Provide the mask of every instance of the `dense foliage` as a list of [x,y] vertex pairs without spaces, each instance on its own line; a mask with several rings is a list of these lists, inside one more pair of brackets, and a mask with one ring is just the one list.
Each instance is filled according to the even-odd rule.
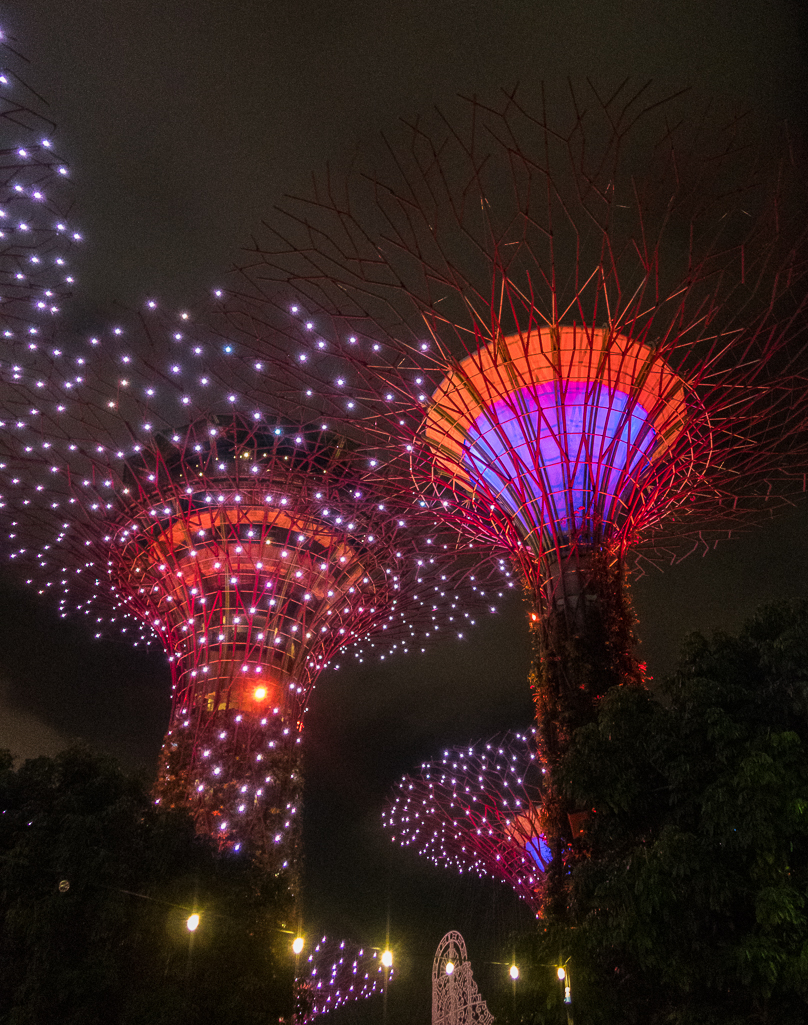
[[[34,758],[15,768],[10,753],[0,751],[0,1021],[5,1025],[139,1025],[270,1022],[290,1013],[293,965],[289,952],[290,936],[283,931],[292,909],[285,881],[268,876],[243,857],[219,854],[209,840],[197,836],[187,813],[156,811],[143,783],[107,760],[78,747],[51,758]],[[192,911],[200,913],[200,927],[191,935],[185,924]]]
[[540,937],[526,938],[520,955],[527,966],[518,1006],[503,1008],[502,1019],[558,1023],[566,1020],[553,967],[564,960],[569,968],[576,1022],[710,1025],[757,1022],[802,1023],[808,1020],[808,602],[766,606],[736,636],[690,637],[677,672],[664,684],[658,698],[636,685],[613,688],[602,700],[597,721],[577,730],[561,767],[560,785],[572,803],[594,810],[572,859],[567,923],[549,916],[540,926]]

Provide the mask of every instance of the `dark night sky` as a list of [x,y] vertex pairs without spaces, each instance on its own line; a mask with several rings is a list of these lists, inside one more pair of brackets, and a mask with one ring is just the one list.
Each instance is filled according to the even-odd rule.
[[[500,86],[591,75],[603,82],[654,77],[666,86],[691,85],[755,111],[765,133],[787,116],[805,136],[806,33],[800,3],[736,0],[556,0],[408,0],[404,3],[306,0],[289,3],[211,0],[41,0],[3,4],[0,19],[31,59],[30,81],[51,101],[60,149],[74,170],[77,220],[86,236],[77,301],[67,319],[79,330],[104,318],[112,303],[138,304],[147,293],[185,301],[218,281],[283,194],[303,190],[310,172],[346,158],[364,138],[459,92],[491,94]],[[420,994],[417,1017],[427,1020],[429,956],[444,931],[459,926],[479,959],[508,955],[496,945],[519,916],[505,889],[451,883],[448,874],[424,869],[381,837],[379,810],[392,779],[443,748],[530,721],[523,611],[518,604],[468,641],[411,661],[325,675],[315,694],[307,729],[307,917],[321,929],[381,944],[389,910],[391,938]],[[80,629],[19,598],[10,587],[0,592],[0,743],[23,755],[52,752],[78,735],[138,766],[152,766],[168,715],[168,673],[163,657],[87,641]],[[687,630],[733,628],[763,599],[808,594],[805,506],[775,523],[635,584],[644,655],[657,678],[667,671]],[[405,981],[391,989],[390,1020],[405,1014]]]

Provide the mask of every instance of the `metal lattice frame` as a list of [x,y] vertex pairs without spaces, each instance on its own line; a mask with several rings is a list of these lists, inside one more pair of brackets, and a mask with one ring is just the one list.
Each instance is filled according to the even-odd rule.
[[76,279],[71,264],[72,249],[82,238],[71,221],[72,199],[70,193],[68,166],[55,151],[52,138],[55,127],[46,103],[19,75],[25,64],[10,38],[0,29],[0,238],[0,331],[8,344],[40,337],[49,331],[48,322],[72,291]]
[[235,419],[225,426],[197,424],[180,433],[181,443],[158,444],[142,451],[137,470],[129,463],[128,521],[110,541],[111,584],[129,608],[151,625],[170,654],[173,683],[172,725],[167,736],[156,790],[161,800],[190,805],[207,831],[236,846],[243,843],[267,857],[295,826],[300,805],[300,774],[294,750],[311,690],[323,667],[344,647],[398,614],[403,579],[411,586],[396,524],[361,484],[344,440],[324,432],[296,435],[295,440]]
[[[336,379],[349,382],[355,410],[398,457],[398,471],[444,501],[444,516],[465,536],[484,541],[510,556],[537,597],[557,564],[575,551],[605,550],[612,556],[671,557],[715,541],[803,490],[807,460],[804,392],[806,280],[804,198],[800,169],[763,153],[757,163],[737,122],[720,129],[708,120],[689,127],[676,101],[622,88],[604,99],[593,87],[534,110],[508,94],[498,106],[469,102],[465,115],[418,121],[346,180],[319,179],[311,195],[288,203],[234,286],[229,312],[243,342],[270,352],[301,401],[312,395],[333,416],[351,417]],[[329,342],[325,358],[308,343],[304,323]],[[289,323],[289,288],[297,295],[298,323]]]
[[383,823],[396,843],[413,848],[436,864],[506,882],[539,915],[542,904],[544,876],[551,857],[542,833],[542,771],[534,731],[527,733],[509,732],[474,745],[445,751],[442,757],[422,765],[419,773],[403,776],[383,812]]
[[402,536],[391,507],[366,490],[345,440],[326,431],[282,433],[236,417],[225,423],[198,422],[175,435],[180,441],[161,439],[140,451],[137,468],[127,463],[126,520],[109,542],[111,584],[135,614],[151,626],[171,654],[176,709],[204,702],[212,709],[251,709],[256,686],[269,707],[277,705],[299,720],[314,679],[335,654],[391,614],[402,599],[402,580],[409,582],[404,553],[394,551]]
[[[468,101],[458,116],[437,115],[413,122],[341,181],[329,174],[316,181],[311,195],[290,200],[243,268],[228,302],[230,319],[242,343],[272,355],[292,393],[345,420],[357,419],[384,444],[390,472],[437,500],[443,517],[462,537],[509,558],[526,587],[536,650],[532,677],[542,758],[555,771],[573,730],[594,717],[597,699],[619,682],[642,683],[626,586],[630,559],[673,559],[711,544],[805,493],[807,469],[808,270],[804,174],[785,147],[751,145],[742,125],[681,110],[687,98],[654,96],[625,83],[608,95],[591,85],[532,105],[509,92],[494,104]],[[573,811],[549,772],[545,798],[545,830],[554,855],[549,870],[559,910],[565,858],[574,842],[568,818]],[[324,345],[306,343],[309,328]]]

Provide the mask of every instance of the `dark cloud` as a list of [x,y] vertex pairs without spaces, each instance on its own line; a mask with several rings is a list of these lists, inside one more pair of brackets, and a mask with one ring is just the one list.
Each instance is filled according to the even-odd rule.
[[0,680],[0,749],[9,749],[21,760],[45,755],[52,756],[67,746],[70,739],[24,708],[16,707],[9,697],[9,687],[7,682]]

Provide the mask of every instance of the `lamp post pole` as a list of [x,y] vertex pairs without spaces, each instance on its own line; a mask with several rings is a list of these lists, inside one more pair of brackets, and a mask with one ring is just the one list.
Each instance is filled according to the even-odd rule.
[[571,981],[568,967],[565,965],[560,965],[557,969],[557,976],[564,990],[564,1003],[568,1025],[574,1025],[571,991]]

